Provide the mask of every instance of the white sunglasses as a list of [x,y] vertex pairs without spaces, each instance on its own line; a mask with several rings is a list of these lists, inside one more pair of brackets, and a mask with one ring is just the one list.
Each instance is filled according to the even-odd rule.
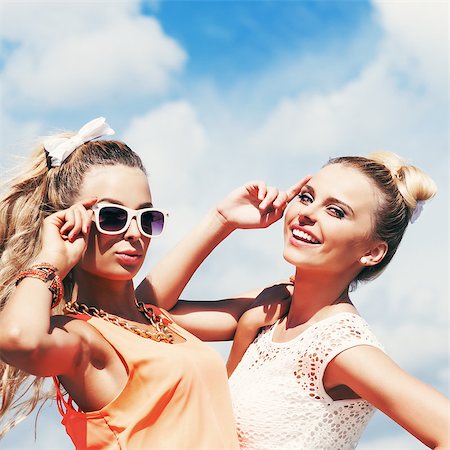
[[133,218],[136,218],[137,225],[140,232],[147,237],[156,237],[162,234],[168,213],[155,208],[144,208],[137,210],[132,209],[121,205],[101,202],[92,206],[96,225],[99,232],[109,235],[116,235],[121,233],[128,229]]

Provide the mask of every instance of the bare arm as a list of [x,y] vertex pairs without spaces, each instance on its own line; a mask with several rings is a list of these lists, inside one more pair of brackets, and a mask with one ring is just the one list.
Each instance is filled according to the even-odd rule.
[[229,223],[216,211],[211,211],[207,215],[193,231],[165,256],[151,271],[136,289],[136,297],[141,301],[153,303],[167,310],[171,310],[176,304],[180,295],[198,267],[217,245],[229,235],[236,227]]
[[32,374],[42,376],[56,375],[68,371],[81,347],[81,339],[76,335],[67,333],[64,328],[51,323],[50,313],[51,293],[42,281],[30,278],[26,278],[19,284],[5,308],[1,314],[0,326],[2,330],[0,342],[0,356],[2,360],[11,365]]
[[[82,338],[75,333],[69,333],[64,327],[64,320],[60,317],[51,317],[50,311],[52,296],[45,283],[40,280],[32,278],[24,278],[14,290],[0,314],[0,357],[7,363],[32,374],[44,376],[66,373],[72,365],[74,359],[82,347]],[[86,239],[91,221],[91,215],[84,209],[94,203],[96,199],[91,199],[68,209],[55,213],[44,220],[42,231],[43,249],[36,259],[37,263],[50,263],[59,269],[57,273],[63,279],[79,259],[86,246]]]
[[170,312],[175,322],[199,338],[206,341],[220,341],[233,339],[238,322],[243,314],[246,315],[245,323],[241,324],[241,328],[251,326],[256,333],[259,328],[268,324],[273,317],[279,318],[280,311],[276,311],[279,305],[285,305],[284,299],[290,298],[291,293],[286,283],[282,282],[265,288],[256,289],[229,299],[214,301],[186,301],[180,300]]
[[241,360],[247,349],[257,336],[260,329],[252,326],[248,326],[243,319],[245,318],[243,317],[238,323],[232,346],[226,365],[228,377],[230,377],[238,365]]
[[231,192],[216,208],[211,211],[195,229],[161,260],[136,289],[136,295],[141,301],[154,303],[167,310],[172,310],[186,285],[198,267],[219,243],[237,228],[265,228],[281,218],[288,202],[298,193],[309,178],[305,179],[293,186],[286,192],[279,192],[276,188],[268,187],[262,182],[252,182]]
[[281,282],[283,283],[266,288],[256,299],[249,309],[243,314],[238,323],[231,350],[227,362],[227,367],[228,377],[232,374],[242,358],[247,349],[256,337],[261,328],[270,325],[274,323],[288,312],[292,293],[294,287],[288,282]]
[[448,449],[450,444],[449,440],[450,420],[450,402],[446,397],[431,387],[405,372],[399,366],[380,350],[370,346],[359,346],[344,351],[331,361],[326,370],[324,379],[333,380],[333,384],[347,386],[387,415],[428,447],[438,449]]

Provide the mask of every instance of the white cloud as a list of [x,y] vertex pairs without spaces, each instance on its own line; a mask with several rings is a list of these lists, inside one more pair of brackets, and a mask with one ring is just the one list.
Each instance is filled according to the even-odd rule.
[[158,196],[158,203],[167,199],[178,199],[182,205],[184,201],[183,196],[186,188],[195,182],[194,171],[200,162],[201,157],[205,154],[209,143],[207,134],[197,117],[195,110],[188,102],[180,101],[166,103],[142,116],[133,118],[128,128],[124,133],[123,137],[124,141],[140,154],[143,159],[149,174],[151,183],[160,189]]
[[39,120],[19,121],[15,120],[8,116],[4,110],[0,108],[0,154],[2,157],[2,161],[1,165],[7,166],[9,164],[5,164],[6,160],[16,155],[21,155],[33,148],[36,142],[36,137],[39,135],[42,128],[42,124]]
[[379,338],[383,342],[389,355],[403,368],[416,373],[420,371],[423,372],[431,370],[435,371],[437,367],[436,362],[442,360],[443,356],[448,353],[448,331],[447,326],[440,326],[435,323],[406,323],[401,318],[393,328],[380,323],[375,324],[376,333]]
[[[417,138],[417,131],[434,130],[427,135],[426,145],[445,153],[442,142],[446,143],[446,130],[437,127],[430,116],[445,117],[447,105],[444,93],[447,93],[447,62],[446,58],[447,40],[447,6],[443,4],[390,2],[375,2],[381,26],[385,29],[377,56],[355,78],[330,93],[306,92],[295,97],[283,98],[267,116],[265,122],[249,137],[249,146],[257,151],[268,152],[275,147],[283,154],[302,154],[314,152],[327,156],[334,154],[367,152],[380,147],[396,149],[400,153],[405,151],[417,153],[423,151],[423,141]],[[442,126],[442,119],[437,123]]]
[[443,386],[446,386],[447,391],[443,393],[447,395],[447,396],[450,395],[450,367],[447,365],[438,371],[436,375],[438,380],[442,383]]
[[13,47],[7,59],[0,78],[5,94],[5,104],[12,109],[25,105],[38,105],[43,108],[69,109],[117,98],[138,98],[166,92],[172,81],[174,74],[181,70],[186,59],[186,54],[176,41],[165,34],[157,20],[139,15],[136,2],[102,3],[75,3],[53,4],[48,14],[41,15],[39,1],[31,4],[12,4],[2,5],[2,28],[1,37]]
[[[364,70],[360,77],[350,82],[340,89],[328,94],[305,93],[295,98],[283,99],[268,116],[266,121],[249,139],[249,147],[267,152],[276,147],[281,153],[295,155],[310,153],[319,153],[326,157],[337,154],[366,153],[378,148],[405,149],[417,151],[422,150],[411,134],[411,130],[423,128],[423,118],[428,116],[428,112],[431,108],[430,100],[412,92],[401,92],[395,81],[389,73],[387,62],[383,56]],[[427,143],[431,146],[444,137],[442,133]]]
[[444,58],[448,50],[448,3],[444,1],[428,1],[388,2],[381,0],[372,0],[378,11],[380,20],[387,36],[388,45],[382,50],[386,53],[389,49],[393,59],[398,57],[402,63],[408,63],[404,59],[411,58],[409,65],[410,71],[409,76],[424,80],[428,88],[434,90],[439,94],[448,90],[448,59]]

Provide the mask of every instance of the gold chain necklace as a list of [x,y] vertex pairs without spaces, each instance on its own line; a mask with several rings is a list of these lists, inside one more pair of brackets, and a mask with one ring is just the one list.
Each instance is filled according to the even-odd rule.
[[143,329],[127,322],[126,320],[100,309],[81,303],[79,303],[74,300],[66,304],[64,308],[64,313],[81,314],[85,314],[105,320],[113,324],[121,327],[135,334],[145,338],[154,340],[158,342],[174,343],[174,339],[168,327],[169,320],[156,313],[153,307],[148,307],[142,302],[135,301],[136,307],[156,330],[156,332]]

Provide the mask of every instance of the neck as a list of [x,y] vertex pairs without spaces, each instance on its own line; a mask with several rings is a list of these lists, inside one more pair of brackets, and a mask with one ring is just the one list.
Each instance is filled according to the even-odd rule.
[[115,315],[132,320],[140,319],[141,315],[136,308],[134,288],[132,280],[113,280],[100,277],[84,271],[76,267],[74,271],[74,278],[75,282],[74,291],[72,298],[76,298],[78,303],[82,303]]
[[297,268],[295,277],[294,290],[287,320],[288,327],[293,327],[306,322],[322,310],[327,309],[331,306],[340,303],[347,303],[351,304],[348,294],[349,287],[351,280],[343,279],[342,274],[333,274],[321,272],[309,272],[303,271]]

